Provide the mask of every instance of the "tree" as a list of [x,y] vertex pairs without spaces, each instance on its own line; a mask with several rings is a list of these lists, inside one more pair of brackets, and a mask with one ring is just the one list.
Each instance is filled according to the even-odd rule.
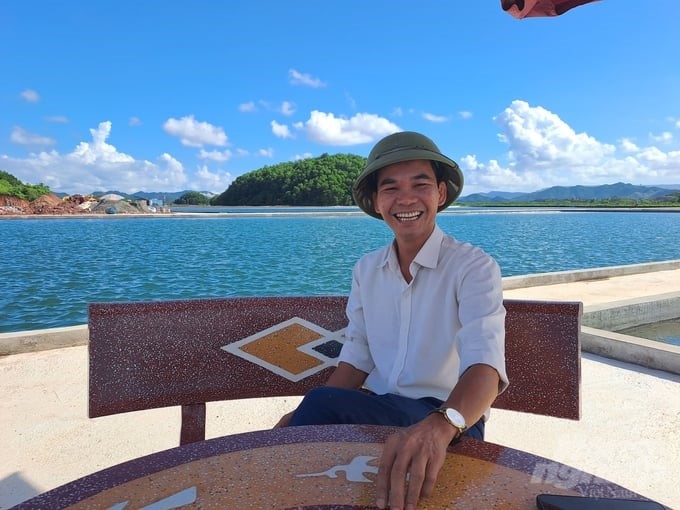
[[190,191],[185,193],[179,198],[174,201],[175,204],[184,205],[210,205],[210,199],[205,195],[199,192],[194,191]]

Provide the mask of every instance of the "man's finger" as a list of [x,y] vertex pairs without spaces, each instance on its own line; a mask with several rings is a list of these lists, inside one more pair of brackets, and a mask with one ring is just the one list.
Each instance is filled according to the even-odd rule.
[[413,458],[409,469],[408,488],[406,495],[405,508],[408,509],[415,509],[420,498],[423,484],[426,479],[426,473],[427,459],[420,455]]
[[396,434],[393,438],[393,443],[396,453],[391,468],[389,494],[389,504],[390,509],[403,509],[407,482],[407,477],[409,473],[414,456],[414,443],[407,434]]
[[440,470],[444,463],[445,457],[438,456],[430,459],[426,468],[425,476],[420,493],[420,497],[429,497],[432,493]]
[[390,478],[394,461],[398,450],[397,445],[388,438],[384,446],[380,461],[376,483],[376,506],[381,510],[387,508],[388,497],[390,486]]

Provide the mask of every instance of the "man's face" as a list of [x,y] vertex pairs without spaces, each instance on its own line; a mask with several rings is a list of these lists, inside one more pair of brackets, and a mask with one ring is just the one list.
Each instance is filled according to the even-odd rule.
[[398,242],[402,241],[409,242],[424,243],[432,232],[438,207],[446,201],[446,186],[444,182],[437,183],[436,177],[430,161],[420,160],[415,160],[393,164],[378,171],[377,180],[377,189],[373,197],[376,212],[382,215],[383,219],[393,231]]

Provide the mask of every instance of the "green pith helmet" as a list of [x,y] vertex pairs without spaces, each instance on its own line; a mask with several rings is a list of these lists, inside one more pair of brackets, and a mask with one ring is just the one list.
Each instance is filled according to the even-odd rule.
[[382,216],[374,210],[373,196],[377,184],[375,178],[376,172],[380,169],[395,163],[416,160],[429,160],[435,162],[439,170],[438,179],[446,182],[447,194],[445,202],[438,208],[438,212],[449,206],[461,193],[463,186],[463,175],[456,162],[443,155],[432,140],[422,134],[414,132],[399,132],[388,136],[379,141],[371,151],[368,157],[366,166],[355,182],[352,191],[355,202],[365,213],[382,220]]

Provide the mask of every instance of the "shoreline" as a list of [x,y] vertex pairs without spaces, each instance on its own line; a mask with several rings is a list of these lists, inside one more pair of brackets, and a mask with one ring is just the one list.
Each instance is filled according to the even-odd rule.
[[[366,215],[358,207],[356,211],[334,211],[332,207],[300,206],[242,206],[249,211],[239,212],[238,210],[221,212],[217,211],[213,212],[204,211],[200,212],[175,210],[168,213],[120,213],[116,214],[96,213],[70,214],[12,214],[0,215],[0,220],[12,220],[69,219],[104,219],[149,218],[221,217],[251,217],[274,216],[362,216]],[[549,206],[485,206],[481,207],[465,206],[452,206],[438,214],[487,214],[506,213],[525,214],[547,212],[612,212],[643,213],[680,213],[680,207],[583,207],[577,206],[571,207]],[[288,207],[297,209],[308,207],[315,211],[285,211]],[[262,211],[253,211],[249,209],[260,209]]]
[[164,217],[173,217],[175,213],[141,213],[127,214],[123,213],[119,214],[91,213],[87,213],[83,214],[65,214],[61,215],[55,214],[35,214],[13,215],[0,215],[0,220],[20,220],[24,219],[29,220],[52,219],[78,219],[131,218]]

